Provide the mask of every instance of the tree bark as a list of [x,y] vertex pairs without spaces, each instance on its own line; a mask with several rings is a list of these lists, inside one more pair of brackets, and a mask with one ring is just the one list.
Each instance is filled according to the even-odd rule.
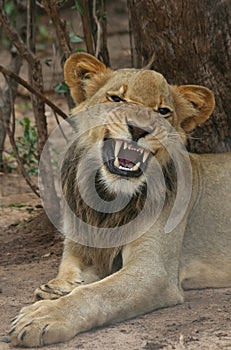
[[209,88],[214,92],[216,101],[216,108],[211,118],[202,126],[197,127],[189,137],[188,146],[190,150],[198,153],[231,151],[231,81],[230,77],[231,65],[231,8],[229,0],[210,1],[206,0],[183,1],[177,0],[127,0],[130,19],[132,41],[135,46],[132,50],[136,67],[143,67],[150,59],[154,52],[155,56],[152,68],[162,73],[171,84],[192,84],[203,85]]

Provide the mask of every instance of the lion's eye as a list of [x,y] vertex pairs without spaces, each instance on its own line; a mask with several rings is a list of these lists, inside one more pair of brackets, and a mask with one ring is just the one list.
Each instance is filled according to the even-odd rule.
[[170,113],[171,113],[170,109],[165,107],[161,108],[161,106],[158,110],[158,114],[159,113],[162,115],[166,115]]
[[112,95],[108,96],[108,98],[110,101],[117,102],[124,102],[125,100],[116,95]]

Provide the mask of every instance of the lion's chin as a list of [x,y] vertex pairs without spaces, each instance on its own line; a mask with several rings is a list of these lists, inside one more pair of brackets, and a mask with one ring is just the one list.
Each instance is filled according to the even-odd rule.
[[139,177],[123,176],[119,175],[115,172],[111,172],[105,164],[101,169],[101,181],[108,192],[115,195],[118,194],[128,195],[130,197],[137,194],[141,192],[145,182],[145,178],[142,172]]

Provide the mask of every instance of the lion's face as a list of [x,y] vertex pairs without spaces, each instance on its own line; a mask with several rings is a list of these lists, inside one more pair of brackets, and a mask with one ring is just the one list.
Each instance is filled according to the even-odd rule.
[[180,139],[171,124],[157,112],[150,108],[145,107],[139,104],[112,102],[107,101],[101,104],[85,108],[74,119],[77,124],[78,134],[76,138],[79,149],[82,149],[81,164],[78,169],[79,177],[86,179],[86,184],[97,172],[98,178],[107,190],[111,193],[116,193],[133,194],[142,190],[143,186],[150,175],[155,172],[156,160],[163,166],[168,161],[168,150],[169,144]]
[[125,69],[114,71],[108,69],[100,62],[88,54],[75,54],[70,57],[65,66],[65,80],[70,87],[73,98],[81,104],[74,109],[73,114],[89,107],[98,106],[94,115],[77,116],[77,124],[79,132],[79,144],[84,151],[87,160],[99,168],[98,176],[110,192],[135,193],[140,190],[148,177],[152,175],[157,159],[161,167],[165,165],[169,158],[168,147],[174,147],[174,142],[180,137],[183,142],[185,141],[185,131],[189,131],[199,124],[204,122],[210,115],[214,107],[214,99],[211,91],[203,87],[187,85],[178,87],[170,86],[162,75],[154,71],[147,70]]
[[171,124],[167,122],[157,113],[149,108],[145,108],[139,105],[132,104],[116,103],[114,102],[101,105],[101,113],[98,114],[99,120],[94,113],[95,122],[100,125],[90,127],[89,131],[85,134],[79,128],[80,136],[82,134],[82,141],[87,147],[88,151],[94,159],[92,159],[91,164],[97,161],[100,177],[107,189],[111,192],[132,194],[140,190],[146,181],[147,176],[154,171],[155,164],[154,159],[159,159],[163,165],[166,160],[166,147],[168,142],[172,141],[175,136]]

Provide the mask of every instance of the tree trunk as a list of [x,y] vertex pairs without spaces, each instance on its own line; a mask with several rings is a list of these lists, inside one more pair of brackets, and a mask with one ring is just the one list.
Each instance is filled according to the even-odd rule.
[[185,1],[175,0],[128,0],[128,6],[133,47],[132,50],[134,61],[137,67],[143,67],[150,59],[154,52],[155,56],[152,68],[162,73],[171,84],[192,84],[203,85],[209,88],[214,92],[216,101],[216,108],[211,118],[202,126],[197,127],[189,139],[188,147],[192,151],[200,153],[207,152],[218,152],[231,151],[231,24],[231,8],[229,0],[220,0],[216,1],[204,0]]

